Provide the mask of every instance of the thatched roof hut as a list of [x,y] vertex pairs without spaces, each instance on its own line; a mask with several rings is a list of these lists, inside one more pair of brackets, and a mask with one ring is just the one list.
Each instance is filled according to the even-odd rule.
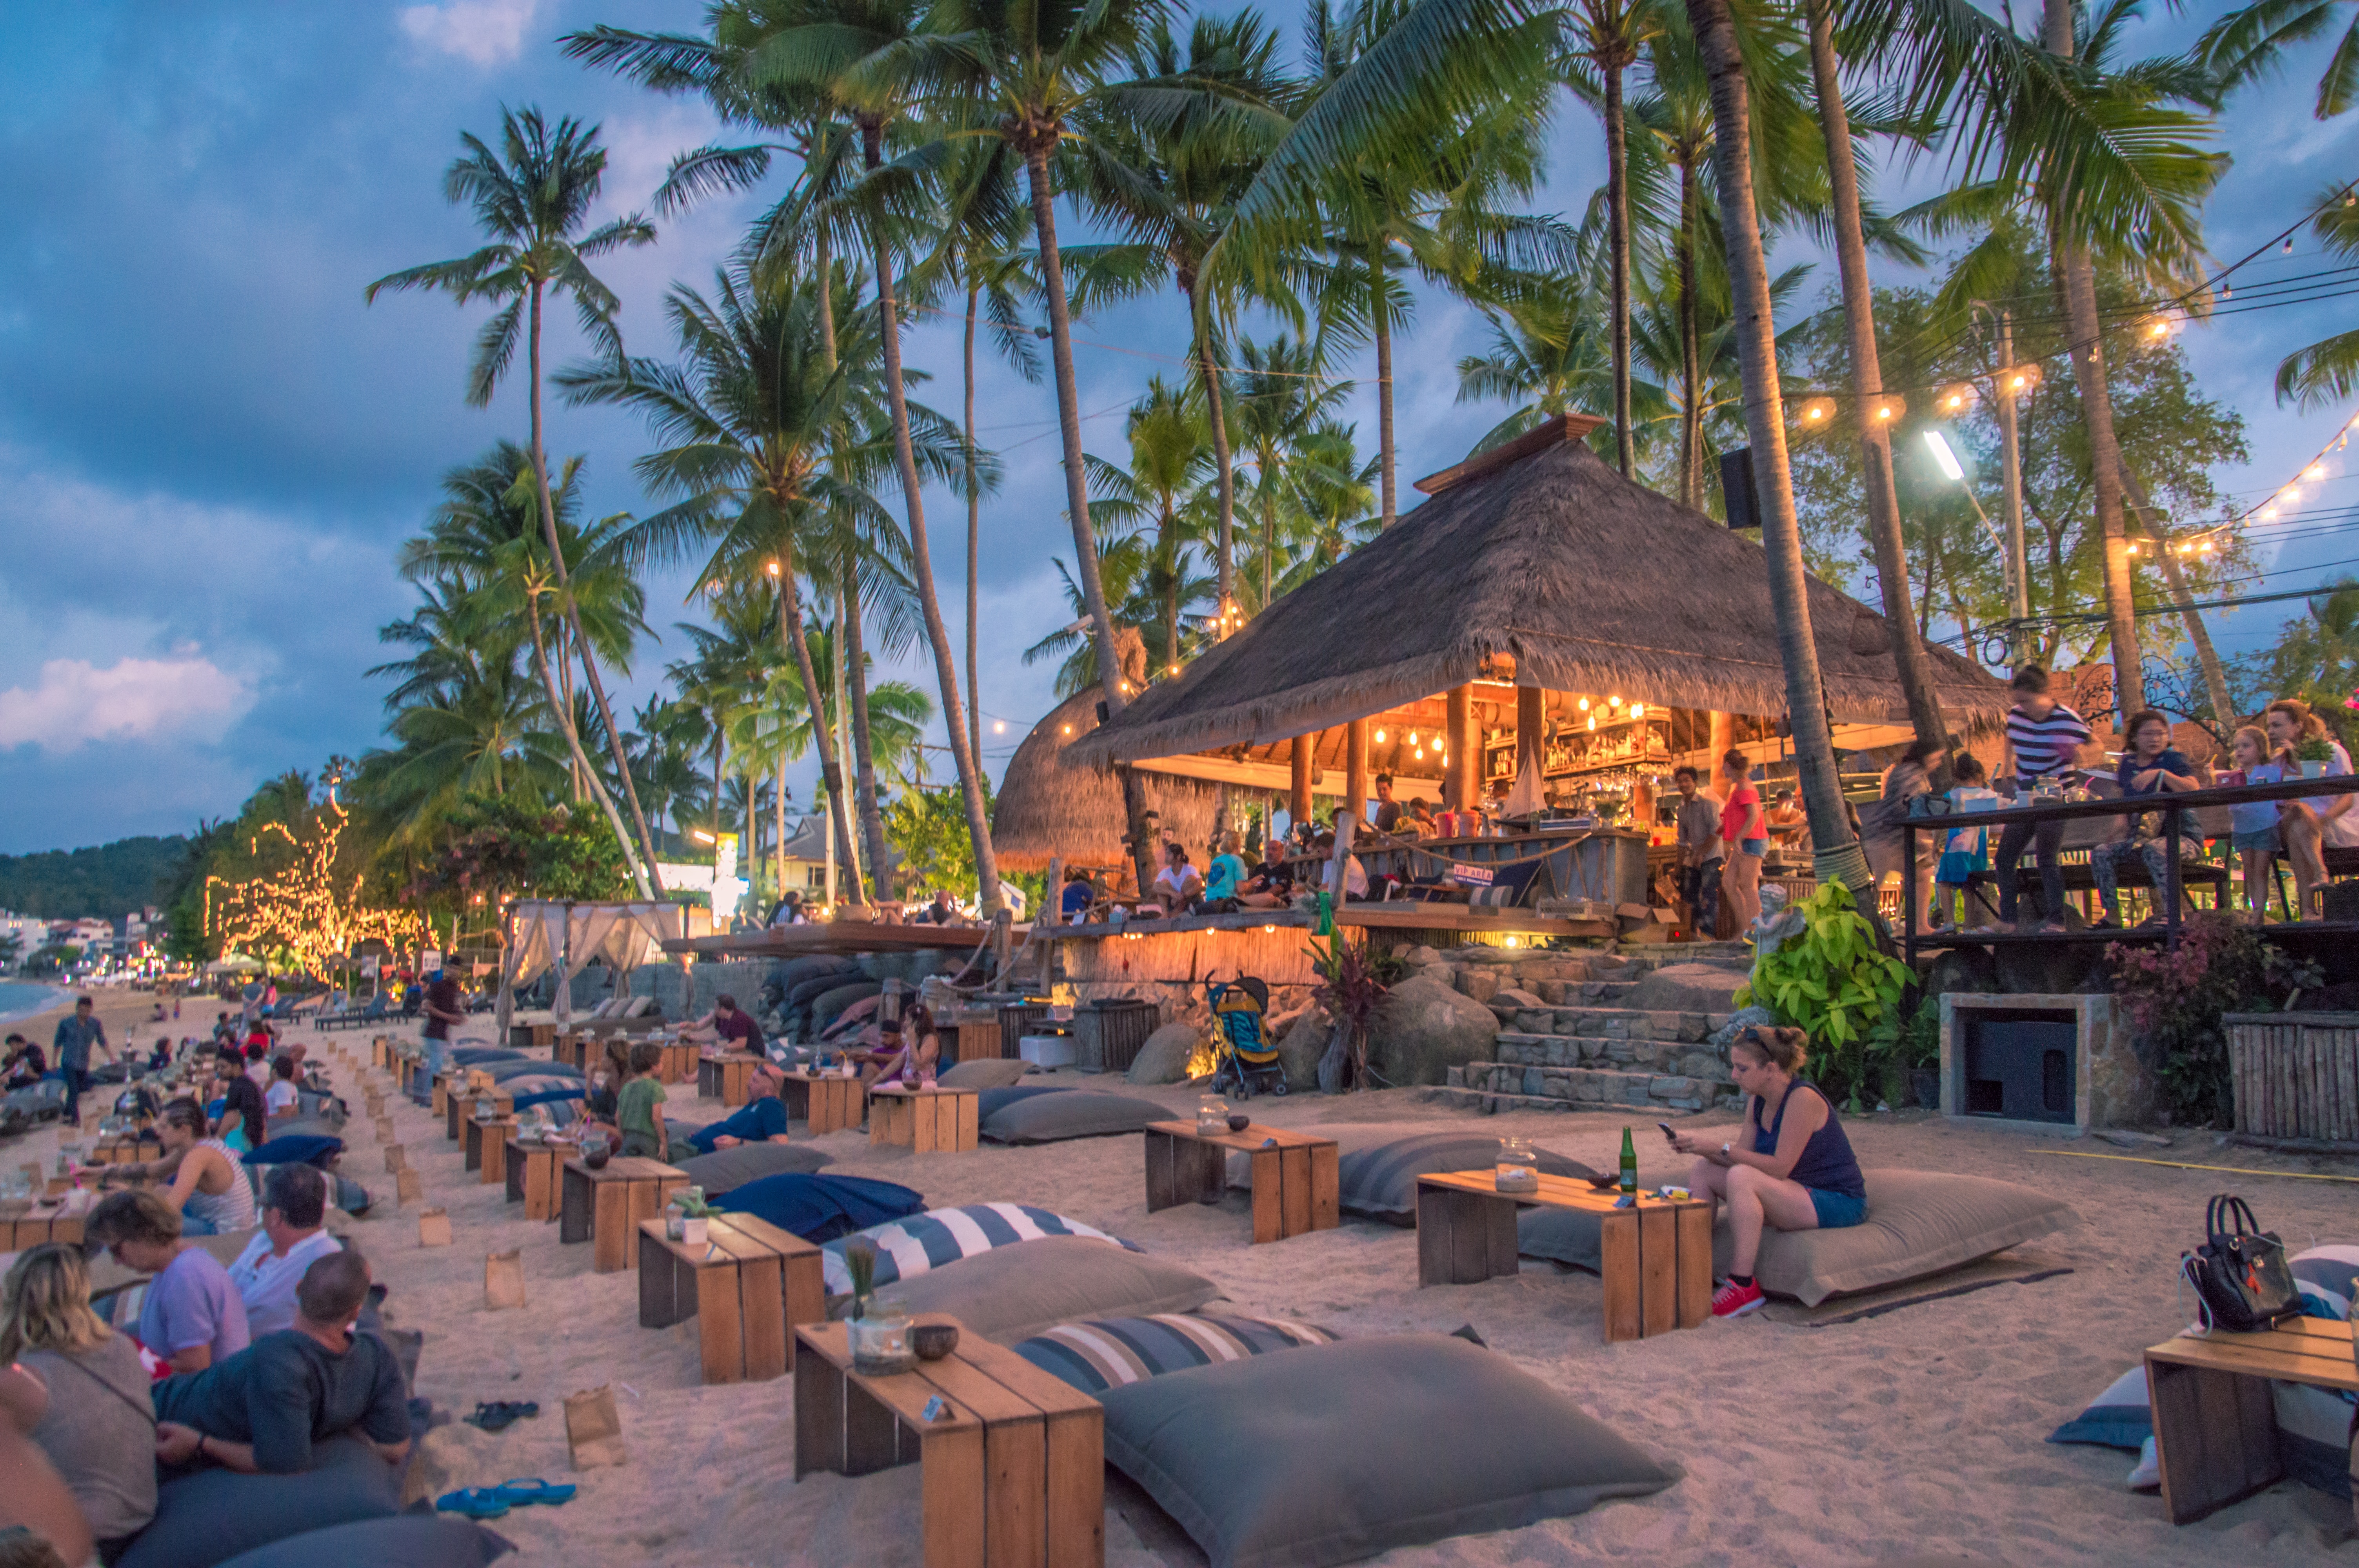
[[[994,851],[1002,871],[1045,871],[1053,857],[1071,866],[1108,869],[1126,862],[1125,806],[1119,776],[1071,757],[1071,748],[1097,729],[1098,687],[1093,686],[1054,708],[1022,741],[1010,760],[995,796],[992,827]],[[1158,814],[1163,834],[1199,848],[1208,841],[1223,791],[1218,783],[1152,773],[1145,774],[1147,808]],[[1144,684],[1145,647],[1135,629],[1120,628],[1116,649],[1134,685]]]
[[[1198,656],[1180,677],[1151,687],[1108,727],[1071,742],[1076,761],[1096,764],[1264,743],[1343,725],[1476,680],[1506,680],[1560,692],[1620,692],[1652,706],[1776,717],[1787,711],[1785,679],[1760,546],[1611,470],[1577,438],[1596,421],[1573,415],[1419,485],[1436,497]],[[1815,578],[1808,595],[1827,700],[1837,721],[1885,725],[1908,719],[1882,616]],[[2006,709],[2006,688],[1962,656],[1930,648],[1939,698],[1965,729],[1991,723]]]

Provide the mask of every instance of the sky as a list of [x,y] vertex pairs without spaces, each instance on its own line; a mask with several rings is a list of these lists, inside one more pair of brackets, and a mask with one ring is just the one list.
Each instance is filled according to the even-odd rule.
[[[717,134],[709,114],[563,59],[556,38],[592,23],[693,31],[700,0],[462,0],[300,6],[279,0],[0,0],[0,853],[69,847],[190,827],[234,810],[262,779],[381,741],[380,628],[415,602],[393,557],[431,507],[441,473],[527,428],[520,376],[483,410],[464,406],[462,374],[484,310],[422,295],[361,297],[370,279],[473,248],[472,223],[440,193],[462,128],[489,137],[506,104],[597,122],[612,155],[599,219],[647,208],[672,155]],[[985,442],[1003,452],[1008,478],[984,513],[981,703],[993,772],[1052,700],[1049,668],[1022,665],[1021,649],[1070,619],[1052,557],[1070,555],[1050,389],[987,363],[980,395]],[[2326,187],[2353,177],[2359,114],[2321,125],[2308,113],[2323,45],[2276,83],[2232,101],[2223,131],[2235,163],[2205,211],[2208,242],[2223,263],[2271,243]],[[2202,391],[2245,416],[2253,460],[2219,470],[2223,490],[2256,501],[2302,470],[2354,411],[2280,408],[2270,378],[2282,354],[2353,319],[2332,301],[2195,326],[2183,341]],[[1479,315],[1427,294],[1397,351],[1401,483],[1456,461],[1506,409],[1458,403],[1454,363],[1487,339]],[[1185,319],[1167,293],[1083,322],[1076,349],[1088,449],[1119,458],[1122,414],[1153,373],[1177,374]],[[602,261],[632,351],[664,353],[659,303],[674,280],[706,283],[757,203],[752,196],[659,220],[659,243]],[[628,467],[649,443],[636,418],[550,403],[551,454],[582,453],[591,515],[646,508]],[[1535,207],[1576,216],[1603,172],[1595,121],[1569,103],[1551,124],[1551,177]],[[2359,556],[2349,529],[2266,546],[2258,591],[2308,586]],[[636,703],[684,651],[685,579],[651,580],[648,620],[663,636],[618,684]],[[936,491],[925,495],[944,608],[963,651],[964,503]],[[936,378],[921,396],[955,409],[959,351],[954,326],[921,325],[908,335],[907,359]],[[2286,606],[2217,616],[2223,652],[2266,646]],[[1877,193],[1895,206],[1943,184],[1939,157],[1886,172]],[[2132,52],[2175,49],[2198,25],[2158,7]],[[2237,277],[2323,266],[2306,239]],[[1364,381],[1346,408],[1373,449],[1375,399]],[[2332,505],[2359,502],[2337,453],[2322,492]],[[584,351],[564,319],[549,344],[553,365]],[[929,661],[889,671],[933,691]],[[1878,282],[1906,284],[1925,276],[1879,262]],[[1817,260],[1808,243],[1787,241],[1777,262]],[[813,796],[809,765],[789,773],[799,803]],[[1821,264],[1805,292],[1814,304],[1833,274]],[[1617,561],[1600,569],[1665,570],[1664,563]]]

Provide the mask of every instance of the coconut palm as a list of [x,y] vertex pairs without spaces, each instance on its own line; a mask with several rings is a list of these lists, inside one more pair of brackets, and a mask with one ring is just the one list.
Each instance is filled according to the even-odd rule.
[[2197,45],[2196,59],[2216,75],[2223,87],[2233,88],[2267,77],[2282,62],[2281,56],[2294,46],[2330,35],[2340,12],[2353,10],[2352,19],[2332,49],[2316,89],[2314,114],[2321,121],[2339,115],[2359,101],[2359,7],[2351,0],[2250,0],[2212,23]]
[[[1479,452],[1526,433],[1545,418],[1596,406],[1610,395],[1626,420],[1658,416],[1664,395],[1660,386],[1630,384],[1625,364],[1618,373],[1612,356],[1611,330],[1601,335],[1595,326],[1601,313],[1594,294],[1572,278],[1562,278],[1523,302],[1487,312],[1493,336],[1488,351],[1460,359],[1458,402],[1504,401],[1519,406],[1474,444]],[[1616,447],[1628,430],[1616,431]]]
[[1265,347],[1248,339],[1240,340],[1234,383],[1235,424],[1242,439],[1242,451],[1255,468],[1254,503],[1262,521],[1261,568],[1257,609],[1267,607],[1273,598],[1281,516],[1293,517],[1289,476],[1304,459],[1304,444],[1352,391],[1350,383],[1327,380],[1316,349],[1282,333]]
[[1142,532],[1151,539],[1146,585],[1163,631],[1159,648],[1153,649],[1160,667],[1174,667],[1182,655],[1180,619],[1191,546],[1201,542],[1205,484],[1219,460],[1209,440],[1207,411],[1195,400],[1154,377],[1146,395],[1133,406],[1125,426],[1131,458],[1127,469],[1091,458],[1091,472],[1102,498],[1093,503],[1093,523],[1102,534]]
[[[2278,402],[2293,402],[2305,408],[2348,401],[2359,387],[2359,329],[2332,334],[2289,354],[2278,366],[2275,384]],[[2329,254],[2346,258],[2359,255],[2359,209],[2350,205],[2340,184],[2321,196],[2312,226],[2313,234]]]
[[[468,255],[397,271],[367,286],[364,298],[372,302],[383,290],[425,289],[448,293],[461,305],[481,298],[505,302],[480,333],[469,372],[467,402],[486,406],[513,361],[520,334],[527,348],[531,460],[557,594],[605,728],[620,745],[594,656],[572,605],[549,488],[543,438],[541,356],[544,304],[552,293],[571,296],[581,329],[592,341],[618,353],[617,299],[586,264],[620,248],[652,243],[656,231],[636,213],[582,232],[601,189],[606,157],[597,130],[567,117],[549,126],[536,107],[504,112],[499,154],[471,134],[461,135],[466,152],[445,172],[444,193],[451,204],[469,203],[492,243]],[[659,889],[652,839],[620,750],[614,758],[628,799],[636,838],[625,828],[583,754],[576,757],[617,830],[643,897]],[[549,694],[572,750],[581,752],[580,739],[554,681]]]

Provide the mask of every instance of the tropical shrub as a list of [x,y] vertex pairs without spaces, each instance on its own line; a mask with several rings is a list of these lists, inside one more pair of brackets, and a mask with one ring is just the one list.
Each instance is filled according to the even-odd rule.
[[1819,1081],[1830,1096],[1844,1097],[1851,1109],[1859,1109],[1868,1045],[1888,1046],[1899,1036],[1902,1000],[1912,978],[1906,966],[1880,950],[1875,927],[1858,911],[1851,892],[1841,881],[1830,881],[1788,911],[1801,917],[1802,925],[1756,959],[1751,981],[1734,993],[1736,1007],[1761,1005],[1775,1013],[1781,1024],[1809,1033]]
[[2114,989],[2135,1026],[2158,1058],[2171,1122],[2180,1125],[2230,1126],[2234,1117],[2233,1083],[2222,1016],[2229,1012],[2277,1011],[2290,992],[2320,984],[2320,971],[2263,941],[2253,929],[2223,914],[2207,913],[2189,917],[2176,948],[2120,946],[2114,952]]

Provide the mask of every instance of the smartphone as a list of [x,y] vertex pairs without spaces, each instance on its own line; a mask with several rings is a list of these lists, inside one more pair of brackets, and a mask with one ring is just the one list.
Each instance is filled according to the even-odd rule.
[[1666,1122],[1658,1121],[1658,1125],[1668,1141],[1676,1142],[1676,1136],[1670,1126]]

